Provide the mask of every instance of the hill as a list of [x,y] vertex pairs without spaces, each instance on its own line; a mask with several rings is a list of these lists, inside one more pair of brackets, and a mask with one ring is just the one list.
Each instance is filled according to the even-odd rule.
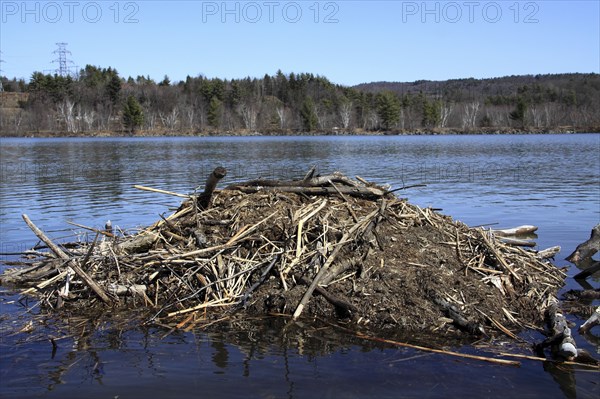
[[[5,88],[0,109],[0,135],[96,135],[100,134],[125,135],[134,132],[141,135],[350,134],[478,133],[600,131],[600,74],[568,74],[511,76],[486,79],[456,79],[444,81],[376,82],[349,87],[333,83],[325,77],[308,73],[278,73],[262,77],[227,80],[197,76],[173,83],[166,76],[160,83],[143,76],[122,78],[115,69],[88,65],[73,77],[34,73],[29,82],[2,81]],[[141,114],[132,126],[127,114],[127,104],[135,106]]]

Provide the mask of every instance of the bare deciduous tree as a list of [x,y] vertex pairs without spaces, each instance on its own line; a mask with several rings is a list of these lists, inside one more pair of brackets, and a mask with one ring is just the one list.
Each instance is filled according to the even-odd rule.
[[341,124],[343,129],[348,129],[350,125],[351,116],[352,112],[352,102],[348,101],[345,101],[340,105],[339,110]]
[[76,118],[74,114],[74,110],[75,104],[68,99],[67,99],[62,102],[57,104],[57,109],[59,113],[63,119],[67,132],[72,133],[78,133],[78,128],[76,122]]
[[179,110],[177,106],[174,106],[170,113],[166,114],[159,112],[159,116],[164,127],[166,127],[169,131],[173,132],[176,128],[178,123]]
[[476,101],[464,104],[463,111],[463,117],[462,124],[463,128],[474,128],[476,125],[477,117],[479,109],[480,103]]

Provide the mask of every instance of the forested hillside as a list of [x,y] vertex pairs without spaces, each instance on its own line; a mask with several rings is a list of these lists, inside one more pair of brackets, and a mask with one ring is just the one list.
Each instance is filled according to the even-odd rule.
[[600,124],[600,74],[571,74],[503,77],[492,79],[462,79],[439,82],[423,81],[408,83],[378,82],[349,87],[334,84],[324,77],[307,73],[278,73],[260,78],[225,80],[200,76],[173,83],[166,76],[160,83],[143,76],[122,78],[115,69],[88,65],[75,77],[34,73],[29,82],[3,79],[4,92],[0,94],[0,134],[5,136],[63,134],[80,135],[115,134],[311,134],[315,133],[338,134],[424,132],[537,131],[598,131]]

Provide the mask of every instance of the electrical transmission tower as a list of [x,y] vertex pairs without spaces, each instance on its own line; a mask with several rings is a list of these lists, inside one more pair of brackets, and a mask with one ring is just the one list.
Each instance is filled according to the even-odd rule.
[[52,53],[54,54],[58,54],[58,58],[51,62],[58,62],[59,66],[60,67],[54,71],[59,75],[65,77],[69,75],[69,69],[68,64],[73,64],[73,61],[67,59],[67,54],[71,55],[71,52],[66,49],[67,44],[69,43],[61,42],[56,44],[59,48]]

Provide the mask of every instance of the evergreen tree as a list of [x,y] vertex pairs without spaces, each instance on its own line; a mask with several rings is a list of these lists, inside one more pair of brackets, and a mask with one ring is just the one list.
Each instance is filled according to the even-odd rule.
[[220,125],[221,109],[222,102],[216,97],[213,97],[210,101],[208,110],[207,115],[209,125],[215,128],[219,128]]
[[441,116],[440,118],[441,103],[438,101],[434,101],[430,102],[426,100],[423,103],[423,112],[422,125],[425,127],[436,127],[440,122]]
[[521,126],[525,126],[525,116],[527,108],[527,105],[525,100],[523,97],[519,96],[517,102],[516,109],[509,113],[509,118],[518,122],[520,122]]
[[381,123],[384,129],[390,129],[398,123],[400,119],[401,104],[399,99],[394,92],[386,91],[381,93],[377,94],[376,99],[377,110],[378,114],[381,119]]
[[317,116],[315,110],[315,106],[313,101],[311,97],[306,97],[303,103],[301,108],[300,113],[302,120],[304,129],[308,132],[312,131],[315,129],[318,122]]
[[158,84],[158,86],[165,87],[170,86],[171,83],[169,77],[166,75],[164,75],[164,77],[162,81]]
[[133,134],[136,128],[142,125],[144,119],[143,112],[142,108],[138,101],[133,95],[129,95],[127,99],[126,103],[123,109],[123,121],[125,128]]
[[116,105],[119,100],[119,96],[121,89],[121,80],[116,72],[112,74],[112,75],[106,86],[106,94],[111,104]]

